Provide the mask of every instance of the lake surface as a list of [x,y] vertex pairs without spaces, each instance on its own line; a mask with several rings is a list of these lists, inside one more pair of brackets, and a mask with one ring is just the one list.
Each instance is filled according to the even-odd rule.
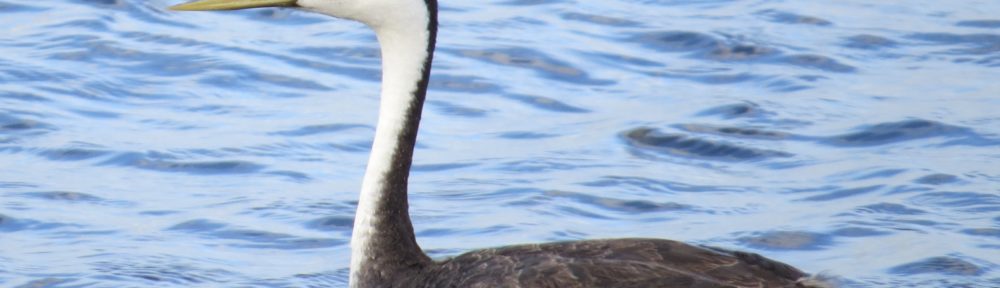
[[[411,180],[411,210],[420,245],[438,258],[472,249],[530,242],[618,237],[656,237],[757,252],[810,271],[836,276],[846,287],[1000,287],[1000,13],[1000,1],[673,1],[442,1],[439,45]],[[212,13],[166,11],[176,0],[0,0],[0,287],[346,287],[352,219],[377,113],[380,61],[373,34],[362,25],[284,8]]]

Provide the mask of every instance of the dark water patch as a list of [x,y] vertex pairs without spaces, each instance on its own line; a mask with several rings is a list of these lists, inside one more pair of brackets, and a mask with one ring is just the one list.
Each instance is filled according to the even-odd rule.
[[489,82],[481,78],[468,76],[451,75],[436,73],[431,78],[429,84],[430,89],[446,91],[469,93],[500,93],[503,89],[499,86]]
[[73,224],[68,224],[49,222],[44,222],[28,219],[16,218],[8,215],[0,214],[0,233],[6,233],[30,230],[48,230],[72,226],[80,226]]
[[[921,219],[907,219],[887,218],[885,219],[876,219],[883,222],[884,222],[886,227],[893,227],[897,229],[907,229],[905,228],[899,228],[910,226],[910,227],[917,226],[921,226],[931,228],[935,228],[939,230],[948,230],[953,229],[959,225],[956,223],[952,223],[929,220]],[[917,231],[921,231],[924,229],[911,229]]]
[[828,177],[832,182],[838,182],[842,179],[846,179],[852,181],[859,181],[875,179],[888,179],[906,172],[906,169],[898,169],[890,168],[888,169],[878,169],[874,171],[867,169],[863,169],[855,171],[849,171]]
[[483,109],[477,108],[458,105],[442,101],[428,101],[428,104],[444,115],[449,115],[453,116],[474,118],[485,117],[489,111]]
[[672,126],[683,131],[694,133],[701,133],[724,136],[738,138],[762,140],[785,140],[790,138],[794,138],[794,135],[777,131],[770,131],[756,128],[744,127],[719,126],[704,124],[680,124]]
[[938,274],[954,276],[975,276],[987,273],[988,269],[965,260],[950,256],[943,256],[939,257],[934,257],[893,267],[888,270],[891,274],[907,275],[930,274]]
[[[486,201],[480,203],[495,203],[499,199],[503,199],[504,203],[519,203],[512,206],[523,204],[522,206],[532,206],[537,205],[537,201],[538,195],[542,195],[546,191],[535,188],[529,188],[515,187],[513,188],[504,188],[491,191],[474,193],[464,190],[451,190],[435,193],[434,197],[439,197],[445,199],[463,201]],[[525,184],[518,180],[517,182],[502,182],[510,185]],[[523,203],[517,202],[526,199],[532,200]]]
[[879,50],[897,47],[899,43],[893,40],[879,36],[867,34],[861,34],[845,38],[841,45],[841,46],[854,49],[869,50]]
[[656,61],[638,57],[637,55],[626,55],[597,52],[578,52],[585,55],[589,58],[596,59],[611,67],[616,67],[624,65],[627,66],[631,66],[643,68],[656,67],[665,67],[663,63]]
[[73,29],[84,28],[92,31],[99,32],[107,31],[111,30],[108,26],[109,21],[105,19],[82,19],[78,20],[75,20],[48,25],[46,28],[52,29],[53,28],[64,28]]
[[6,99],[9,100],[14,100],[28,102],[49,102],[52,101],[43,96],[38,95],[33,93],[27,93],[7,91],[0,91],[0,100]]
[[461,57],[473,59],[497,65],[508,66],[532,70],[544,77],[548,79],[584,85],[609,85],[614,83],[608,80],[600,80],[591,78],[586,71],[575,67],[565,61],[559,60],[534,49],[518,47],[516,48],[481,50],[473,50],[439,49],[445,52]]
[[414,234],[418,237],[442,237],[451,236],[459,234],[456,230],[452,229],[442,228],[436,229],[422,229]]
[[[233,147],[217,149],[200,149],[172,151],[173,154],[188,156],[195,158],[207,157],[216,158],[239,157],[256,156],[274,158],[293,159],[297,161],[306,161],[310,162],[321,161],[322,153],[333,151],[358,152],[367,152],[371,147],[371,140],[364,140],[356,142],[349,142],[345,144],[339,143],[309,143],[293,141],[289,141],[276,143],[264,143],[248,147]],[[172,161],[177,160],[177,156],[156,154],[157,157]]]
[[826,56],[810,54],[800,54],[798,55],[790,55],[777,57],[774,62],[781,64],[796,66],[804,68],[816,69],[828,72],[843,73],[854,73],[857,69],[855,67],[841,63],[834,59]]
[[606,26],[619,27],[637,27],[642,26],[642,23],[630,20],[606,16],[572,12],[571,12],[561,14],[561,18],[567,20],[578,21]]
[[[345,268],[333,271],[314,273],[296,274],[286,278],[278,279],[256,279],[251,281],[247,281],[240,283],[248,287],[279,287],[283,288],[302,287],[316,288],[325,287],[348,287],[349,269]],[[448,254],[453,255],[458,253]],[[434,257],[433,253],[431,256]]]
[[[249,210],[240,213],[246,215],[252,215],[264,219],[279,219],[297,221],[302,217],[316,217],[316,215],[326,215],[339,212],[345,212],[343,216],[352,217],[356,209],[357,205],[356,201],[347,201],[339,203],[323,202],[306,202],[284,201],[277,201],[261,206],[250,207]],[[356,195],[353,191],[349,193]],[[350,215],[345,214],[349,211]]]
[[314,179],[307,174],[302,172],[282,170],[273,170],[271,171],[267,171],[263,173],[267,175],[271,175],[280,176],[292,181],[299,182],[306,182]]
[[859,207],[854,209],[857,213],[874,213],[878,214],[901,215],[918,215],[927,214],[923,210],[911,208],[901,204],[891,203],[886,203],[882,203],[872,204]]
[[974,228],[970,229],[965,229],[961,231],[964,234],[975,236],[980,236],[994,238],[1000,241],[1000,229],[996,228]]
[[171,287],[178,285],[177,287],[208,286],[229,286],[237,276],[234,272],[218,269],[209,269],[201,268],[182,259],[174,259],[162,256],[131,256],[129,257],[117,257],[122,260],[114,261],[99,261],[92,263],[96,271],[100,273],[96,278],[103,282],[121,282],[148,287]]
[[1000,141],[987,139],[967,127],[954,126],[930,120],[914,119],[906,121],[882,123],[856,128],[861,131],[821,139],[820,143],[844,147],[864,147],[886,145],[910,141],[941,137],[953,139],[942,145],[946,146],[953,145],[999,145]]
[[887,235],[892,234],[889,232],[876,230],[874,229],[862,227],[847,227],[832,231],[831,234],[836,236],[847,237],[870,237]]
[[85,193],[62,191],[47,191],[43,192],[34,192],[20,193],[19,195],[25,197],[56,201],[81,203],[82,202],[88,202],[95,203],[106,202],[105,199]]
[[138,213],[139,215],[158,216],[175,215],[183,212],[179,211],[173,210],[151,210],[149,211],[142,211]]
[[739,43],[735,44],[726,44],[718,46],[707,53],[707,58],[709,59],[721,61],[747,61],[776,55],[780,53],[777,49],[753,44]]
[[0,110],[0,135],[7,134],[33,134],[42,133],[54,130],[56,130],[55,126],[35,120],[21,118],[10,114],[7,114],[6,111]]
[[453,237],[461,235],[485,235],[499,233],[514,230],[514,227],[509,225],[496,225],[488,227],[473,229],[463,231],[463,230],[447,228],[427,229],[422,229],[416,232],[416,237]]
[[[544,195],[551,198],[568,200],[572,202],[579,203],[609,211],[621,213],[654,213],[659,212],[693,210],[693,206],[671,202],[656,202],[645,200],[630,200],[607,197],[594,196],[582,193],[561,191],[546,191]],[[561,203],[564,201],[557,201]]]
[[801,84],[791,79],[776,78],[766,81],[765,86],[766,87],[773,91],[786,93],[800,91],[809,89],[813,88],[813,86]]
[[944,54],[959,55],[995,55],[1000,53],[1000,35],[996,34],[965,34],[943,33],[914,33],[906,36],[907,38],[940,45],[951,45],[964,46],[961,48],[957,48],[945,51]]
[[21,182],[12,182],[0,181],[0,188],[7,189],[29,188],[36,188],[39,186],[36,184]]
[[525,6],[544,5],[562,3],[568,2],[565,0],[509,0],[500,4],[512,6]]
[[914,183],[920,184],[931,185],[935,185],[952,184],[961,180],[956,176],[948,174],[937,173],[924,176],[917,179],[913,180]]
[[762,76],[748,73],[724,74],[711,73],[709,74],[683,74],[673,75],[677,78],[690,80],[706,84],[730,84],[746,82],[764,78]]
[[306,222],[305,227],[311,229],[323,231],[352,231],[354,222],[354,218],[350,217],[338,216],[328,216]]
[[708,51],[723,46],[722,41],[710,35],[696,32],[684,31],[664,31],[660,32],[652,32],[635,35],[630,38],[629,41],[638,43],[643,46],[657,51],[666,52],[685,52]]
[[575,161],[564,159],[540,158],[535,159],[504,162],[506,163],[500,163],[499,169],[506,171],[510,171],[522,173],[526,173],[552,171],[568,171],[588,167],[592,167],[580,164]]
[[933,191],[933,188],[928,187],[924,186],[902,185],[892,187],[886,194],[887,195],[914,193]]
[[807,25],[818,26],[831,26],[834,24],[827,20],[816,17],[803,15],[772,9],[757,11],[755,14],[762,16],[772,22],[778,23]]
[[160,153],[123,153],[108,160],[101,162],[102,165],[110,165],[130,167],[148,170],[177,173],[184,173],[202,175],[225,174],[246,174],[255,173],[263,170],[266,166],[250,162],[233,160],[229,161],[208,161],[198,162],[190,161],[186,162],[182,161],[175,161],[175,157]]
[[431,164],[413,165],[411,170],[415,172],[435,172],[451,170],[464,168],[478,166],[480,163],[443,163],[439,164]]
[[[43,279],[38,279],[29,281],[19,285],[13,286],[15,288],[55,288],[84,287],[91,286],[86,284],[69,285],[79,281],[75,279],[65,278],[45,278]],[[3,280],[0,280],[0,284],[4,284]],[[0,4],[0,9],[2,9],[2,4]]]
[[511,132],[505,132],[498,135],[500,138],[511,139],[523,139],[527,140],[540,139],[551,138],[561,136],[557,134],[535,132],[533,131],[513,131]]
[[953,208],[959,208],[967,212],[985,212],[987,213],[1000,211],[1000,195],[983,193],[967,192],[930,192],[911,197],[909,201],[915,204],[930,206]]
[[[202,84],[210,85],[229,90],[253,90],[258,88],[263,84],[268,84],[281,87],[296,89],[319,91],[330,91],[334,89],[316,82],[282,75],[257,72],[257,70],[248,69],[246,70],[234,71],[224,74],[215,73],[209,76],[203,76],[197,81]],[[288,95],[286,94],[276,94],[272,93],[271,95]]]
[[57,161],[78,161],[91,159],[104,156],[111,154],[110,151],[81,148],[59,148],[55,149],[44,149],[39,151],[38,155],[47,159]]
[[296,129],[273,132],[268,133],[272,135],[289,136],[309,136],[319,134],[333,133],[352,129],[363,128],[374,129],[370,126],[361,124],[341,124],[336,124],[311,125]]
[[586,113],[591,111],[589,110],[573,106],[549,97],[508,93],[503,95],[505,98],[512,99],[539,109],[556,112],[571,113]]
[[9,216],[3,215],[5,214],[0,214],[0,231],[10,231],[14,230],[15,221],[17,221],[15,219]]
[[862,187],[854,188],[840,189],[836,189],[832,191],[828,191],[820,195],[810,196],[799,200],[803,201],[825,201],[836,200],[844,198],[867,194],[880,190],[885,187],[882,185],[875,185],[873,186]]
[[213,239],[230,240],[238,241],[229,245],[236,247],[263,249],[279,249],[286,250],[309,249],[332,247],[346,244],[346,241],[334,239],[314,238],[303,238],[285,234],[272,232],[255,230],[230,228],[228,225],[207,220],[193,220],[177,224],[167,229],[171,231],[183,232]]
[[613,220],[615,220],[615,218],[589,211],[578,208],[565,205],[555,205],[555,210],[562,213],[547,212],[547,211],[541,213],[549,216],[560,217],[564,217],[568,216],[573,217],[580,217],[586,219]]
[[38,12],[47,10],[47,8],[38,7],[21,4],[16,4],[5,2],[0,2],[0,13],[10,13],[33,12]]
[[723,161],[751,161],[775,158],[791,157],[795,154],[780,151],[760,149],[742,146],[742,145],[695,137],[682,134],[673,134],[663,133],[651,128],[641,127],[625,131],[621,134],[627,144],[634,148],[654,151],[674,156]]
[[730,119],[744,117],[760,117],[774,115],[774,113],[763,109],[758,104],[750,102],[743,102],[741,103],[721,105],[701,111],[695,114],[697,116],[713,116],[724,119]]
[[989,19],[985,20],[970,20],[960,21],[956,23],[956,26],[964,27],[987,28],[1000,28],[1000,20],[992,20]]
[[722,186],[700,185],[695,185],[679,182],[639,177],[623,176],[606,176],[598,180],[581,183],[581,185],[592,187],[635,187],[640,191],[649,191],[665,193],[672,192],[747,192],[747,189],[740,187]]
[[0,83],[18,83],[25,84],[33,82],[44,82],[66,80],[79,78],[76,75],[54,71],[48,68],[22,64],[17,62],[10,62],[0,58]]
[[738,239],[741,244],[758,249],[777,250],[821,250],[833,244],[833,240],[830,235],[801,231],[772,231],[768,232],[763,232],[755,233],[751,236],[742,237]]
[[[205,42],[183,37],[183,35],[175,35],[156,33],[151,33],[136,31],[120,31],[117,35],[125,39],[129,39],[136,42],[154,44],[158,46],[202,47],[208,48],[219,47],[214,42]],[[217,65],[219,60],[217,58],[205,57],[203,54],[198,53],[194,54],[177,55],[182,58],[174,60],[184,60],[183,63],[200,64],[194,62],[208,61],[213,63],[203,63],[206,65]],[[191,60],[199,60],[197,61],[189,61]]]
[[239,106],[229,105],[223,105],[209,104],[189,108],[185,108],[184,111],[202,113],[212,115],[226,115],[242,109],[243,108]]
[[[357,152],[369,152],[372,145],[371,141],[366,140],[364,141],[351,142],[345,144],[331,143],[318,146],[317,150],[328,151],[334,151]],[[283,153],[280,151],[275,152],[270,155],[279,155]],[[419,142],[417,148],[423,147]]]
[[666,31],[640,34],[631,37],[628,41],[635,42],[645,47],[661,52],[686,53],[691,56],[702,59],[718,61],[733,61],[759,63],[772,63],[782,65],[789,65],[828,72],[843,73],[851,73],[857,71],[855,67],[847,65],[827,56],[810,54],[800,54],[786,55],[776,48],[750,43],[737,39],[724,40],[714,36],[697,32],[679,31]]
[[113,119],[120,118],[122,114],[117,113],[113,112],[102,111],[88,110],[76,109],[72,109],[71,112],[75,113],[82,116],[90,118],[109,119]]

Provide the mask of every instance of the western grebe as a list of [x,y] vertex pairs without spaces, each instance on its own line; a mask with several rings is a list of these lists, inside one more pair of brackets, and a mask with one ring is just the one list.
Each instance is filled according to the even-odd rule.
[[295,7],[366,24],[374,30],[381,47],[382,63],[382,81],[380,109],[372,148],[360,195],[351,243],[350,287],[642,287],[822,287],[826,285],[789,265],[768,259],[756,254],[690,245],[681,242],[659,239],[613,239],[519,245],[473,251],[440,261],[431,260],[417,244],[408,211],[407,187],[413,152],[430,73],[437,32],[437,0],[204,0],[173,6],[173,10],[231,10],[262,7]]

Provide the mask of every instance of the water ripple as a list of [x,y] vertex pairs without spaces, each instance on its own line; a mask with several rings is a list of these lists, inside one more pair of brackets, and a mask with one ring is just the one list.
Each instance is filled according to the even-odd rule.
[[830,26],[834,24],[827,20],[816,17],[796,14],[794,13],[770,9],[759,11],[756,14],[763,16],[773,22],[789,24],[798,24],[818,26]]
[[897,122],[883,123],[862,127],[861,131],[825,138],[821,143],[840,146],[853,147],[876,146],[923,139],[941,137],[953,139],[941,145],[947,146],[952,145],[998,145],[1000,141],[988,139],[969,128],[949,125],[929,120],[916,119]]
[[230,245],[237,247],[252,248],[277,249],[312,249],[337,246],[346,244],[348,242],[334,239],[305,238],[279,233],[264,231],[230,228],[226,224],[201,219],[199,220],[193,220],[177,224],[167,229],[171,231],[188,233],[216,239],[235,240]]
[[487,63],[499,65],[509,66],[533,70],[541,76],[552,80],[565,81],[578,84],[599,85],[607,85],[612,83],[607,80],[592,79],[586,71],[572,66],[570,63],[555,58],[533,49],[521,47],[513,48],[493,50],[471,50],[441,49],[444,52],[459,56],[482,61]]
[[822,234],[802,231],[769,231],[771,232],[757,233],[753,235],[739,238],[739,241],[744,245],[760,249],[779,250],[807,250],[824,249],[825,247],[833,244],[833,240],[830,236]]
[[950,275],[955,276],[970,276],[983,274],[987,269],[970,262],[954,257],[934,257],[919,261],[898,266],[891,268],[890,272],[896,274],[908,275],[925,274],[929,273]]
[[702,138],[693,137],[681,134],[666,134],[651,128],[641,127],[623,132],[623,136],[627,143],[635,147],[681,157],[687,157],[710,160],[733,161],[742,161],[759,160],[777,157],[791,157],[795,155],[786,152],[748,147],[732,143],[728,143]]
[[266,166],[246,161],[231,160],[229,161],[203,161],[199,162],[189,161],[176,161],[172,159],[174,157],[159,153],[123,153],[100,163],[103,165],[110,165],[125,166],[143,169],[165,172],[175,172],[201,175],[212,174],[239,174],[254,173],[263,170]]

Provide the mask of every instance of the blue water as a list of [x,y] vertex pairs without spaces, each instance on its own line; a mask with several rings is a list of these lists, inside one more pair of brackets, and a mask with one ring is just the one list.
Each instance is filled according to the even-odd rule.
[[[442,1],[440,42],[411,182],[411,208],[420,245],[438,258],[470,249],[530,242],[631,236],[668,238],[762,253],[809,271],[830,274],[849,287],[1000,287],[1000,13],[999,1],[677,1]],[[373,35],[362,25],[292,10],[270,9],[220,13],[176,13],[164,9],[177,1],[101,0],[0,1],[0,287],[342,287],[346,284],[352,218],[377,112],[380,60]]]

